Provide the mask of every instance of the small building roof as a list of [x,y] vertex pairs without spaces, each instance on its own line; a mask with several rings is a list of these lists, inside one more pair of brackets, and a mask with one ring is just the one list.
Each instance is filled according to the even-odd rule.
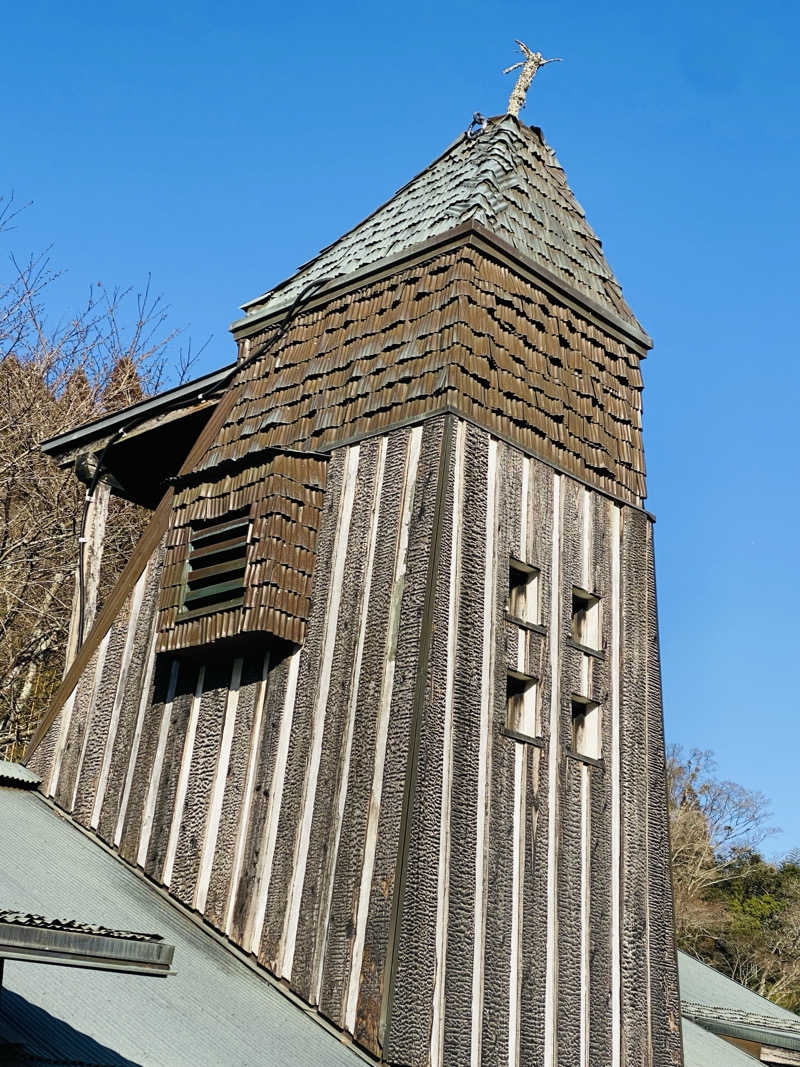
[[6,960],[0,1002],[0,1062],[26,1064],[42,1062],[190,1067],[205,1063],[247,1064],[264,1063],[280,1067],[346,1067],[362,1061],[361,1056],[280,989],[144,879],[66,819],[37,793],[0,787],[0,852],[16,861],[0,865],[0,901],[6,908],[67,917],[116,930],[153,930],[174,946],[173,975],[154,980],[132,975]]
[[[800,1050],[800,1017],[742,986],[711,967],[680,951],[678,957],[681,1001],[684,1024],[684,1043],[687,1067],[704,1067],[703,1048],[711,1047],[709,1041],[700,1042],[694,1030],[701,1028],[709,1039],[717,1042],[719,1055],[730,1057],[729,1049],[734,1048],[723,1037],[746,1041],[792,1051]],[[726,1058],[707,1062],[737,1064],[739,1060]],[[692,1047],[697,1049],[698,1057],[696,1061],[690,1055]]]

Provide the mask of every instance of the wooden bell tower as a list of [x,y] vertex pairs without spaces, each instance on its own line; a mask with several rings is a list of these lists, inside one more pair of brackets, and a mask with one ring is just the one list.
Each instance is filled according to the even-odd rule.
[[[640,364],[649,347],[542,132],[507,114],[478,124],[378,210],[285,282],[248,304],[234,326],[239,365],[181,400],[194,428],[140,550],[77,657],[28,758],[57,802],[289,986],[322,1017],[382,1062],[413,1067],[491,1064],[583,1067],[681,1064],[681,1043],[669,868],[652,521],[644,507]],[[48,446],[54,457],[101,452],[118,485],[124,479],[119,452],[90,426]],[[138,441],[161,431],[138,406]]]

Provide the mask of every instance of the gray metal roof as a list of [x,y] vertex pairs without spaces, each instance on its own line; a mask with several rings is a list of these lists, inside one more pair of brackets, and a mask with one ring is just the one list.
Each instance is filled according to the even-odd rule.
[[728,1059],[737,1051],[718,1034],[791,1050],[800,1049],[800,1017],[745,988],[714,969],[680,951],[678,958],[686,1067],[704,1067],[718,1064],[754,1062],[752,1058]]
[[483,224],[519,252],[631,324],[638,325],[603,254],[601,245],[570,189],[563,171],[541,132],[507,115],[488,120],[485,129],[472,138],[462,134],[443,154],[376,211],[302,267],[291,278],[242,307],[247,317],[233,325],[238,328],[250,316],[266,314],[293,300],[304,287],[315,280],[345,276],[444,233],[470,219]]
[[710,1033],[684,1017],[682,1024],[684,1060],[684,1067],[752,1067],[758,1061],[725,1040]]
[[6,908],[64,916],[114,929],[151,930],[175,946],[174,975],[156,980],[130,975],[13,961],[6,961],[0,1015],[0,1062],[16,1063],[9,1045],[23,1045],[30,1056],[17,1062],[50,1062],[113,1065],[141,1064],[150,1067],[192,1067],[223,1064],[227,1067],[354,1067],[362,1058],[203,928],[198,925],[155,888],[60,815],[36,793],[0,787],[0,854],[15,861],[0,864],[0,901]]
[[19,763],[4,760],[0,760],[0,786],[4,786],[33,789],[41,782],[41,778],[31,770]]
[[680,951],[678,957],[680,991],[682,1004],[722,1009],[720,1016],[730,1013],[773,1021],[780,1028],[792,1030],[800,1029],[800,1016],[747,989],[709,966]]

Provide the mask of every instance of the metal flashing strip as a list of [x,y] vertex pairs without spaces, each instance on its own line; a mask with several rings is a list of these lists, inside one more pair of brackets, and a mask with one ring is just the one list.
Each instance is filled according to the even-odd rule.
[[[319,308],[337,296],[394,273],[402,266],[409,266],[460,246],[471,246],[501,259],[506,265],[528,275],[550,295],[598,321],[615,336],[635,345],[641,359],[653,345],[652,339],[648,334],[584,293],[518,250],[477,221],[470,220],[380,260],[334,279],[319,288],[315,295],[305,303],[304,311],[309,312]],[[287,301],[247,315],[234,321],[229,328],[237,340],[261,331],[283,315],[291,302]]]
[[153,976],[163,976],[174,973],[171,968],[175,947],[152,935],[132,935],[122,931],[89,933],[85,931],[51,925],[36,925],[0,921],[0,959],[10,959],[49,964],[118,971]]
[[41,442],[39,448],[46,455],[56,457],[62,452],[115,431],[132,418],[136,418],[150,413],[154,416],[178,401],[200,400],[205,392],[212,390],[226,378],[236,366],[235,361],[211,373],[119,410],[113,413]]

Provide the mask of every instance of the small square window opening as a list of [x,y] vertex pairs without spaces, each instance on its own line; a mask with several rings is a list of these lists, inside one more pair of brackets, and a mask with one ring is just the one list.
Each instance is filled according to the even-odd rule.
[[571,749],[574,754],[592,759],[601,759],[601,712],[600,707],[597,703],[580,699],[572,699],[572,736]]
[[517,733],[532,737],[536,736],[536,691],[537,687],[535,679],[520,672],[509,672],[507,679],[507,715],[506,724],[507,728]]
[[598,651],[601,647],[600,606],[600,598],[576,587],[572,590],[572,638],[576,643]]
[[507,605],[507,610],[509,615],[526,623],[536,624],[540,623],[539,612],[539,571],[535,568],[516,559],[511,559],[509,563],[509,593]]

